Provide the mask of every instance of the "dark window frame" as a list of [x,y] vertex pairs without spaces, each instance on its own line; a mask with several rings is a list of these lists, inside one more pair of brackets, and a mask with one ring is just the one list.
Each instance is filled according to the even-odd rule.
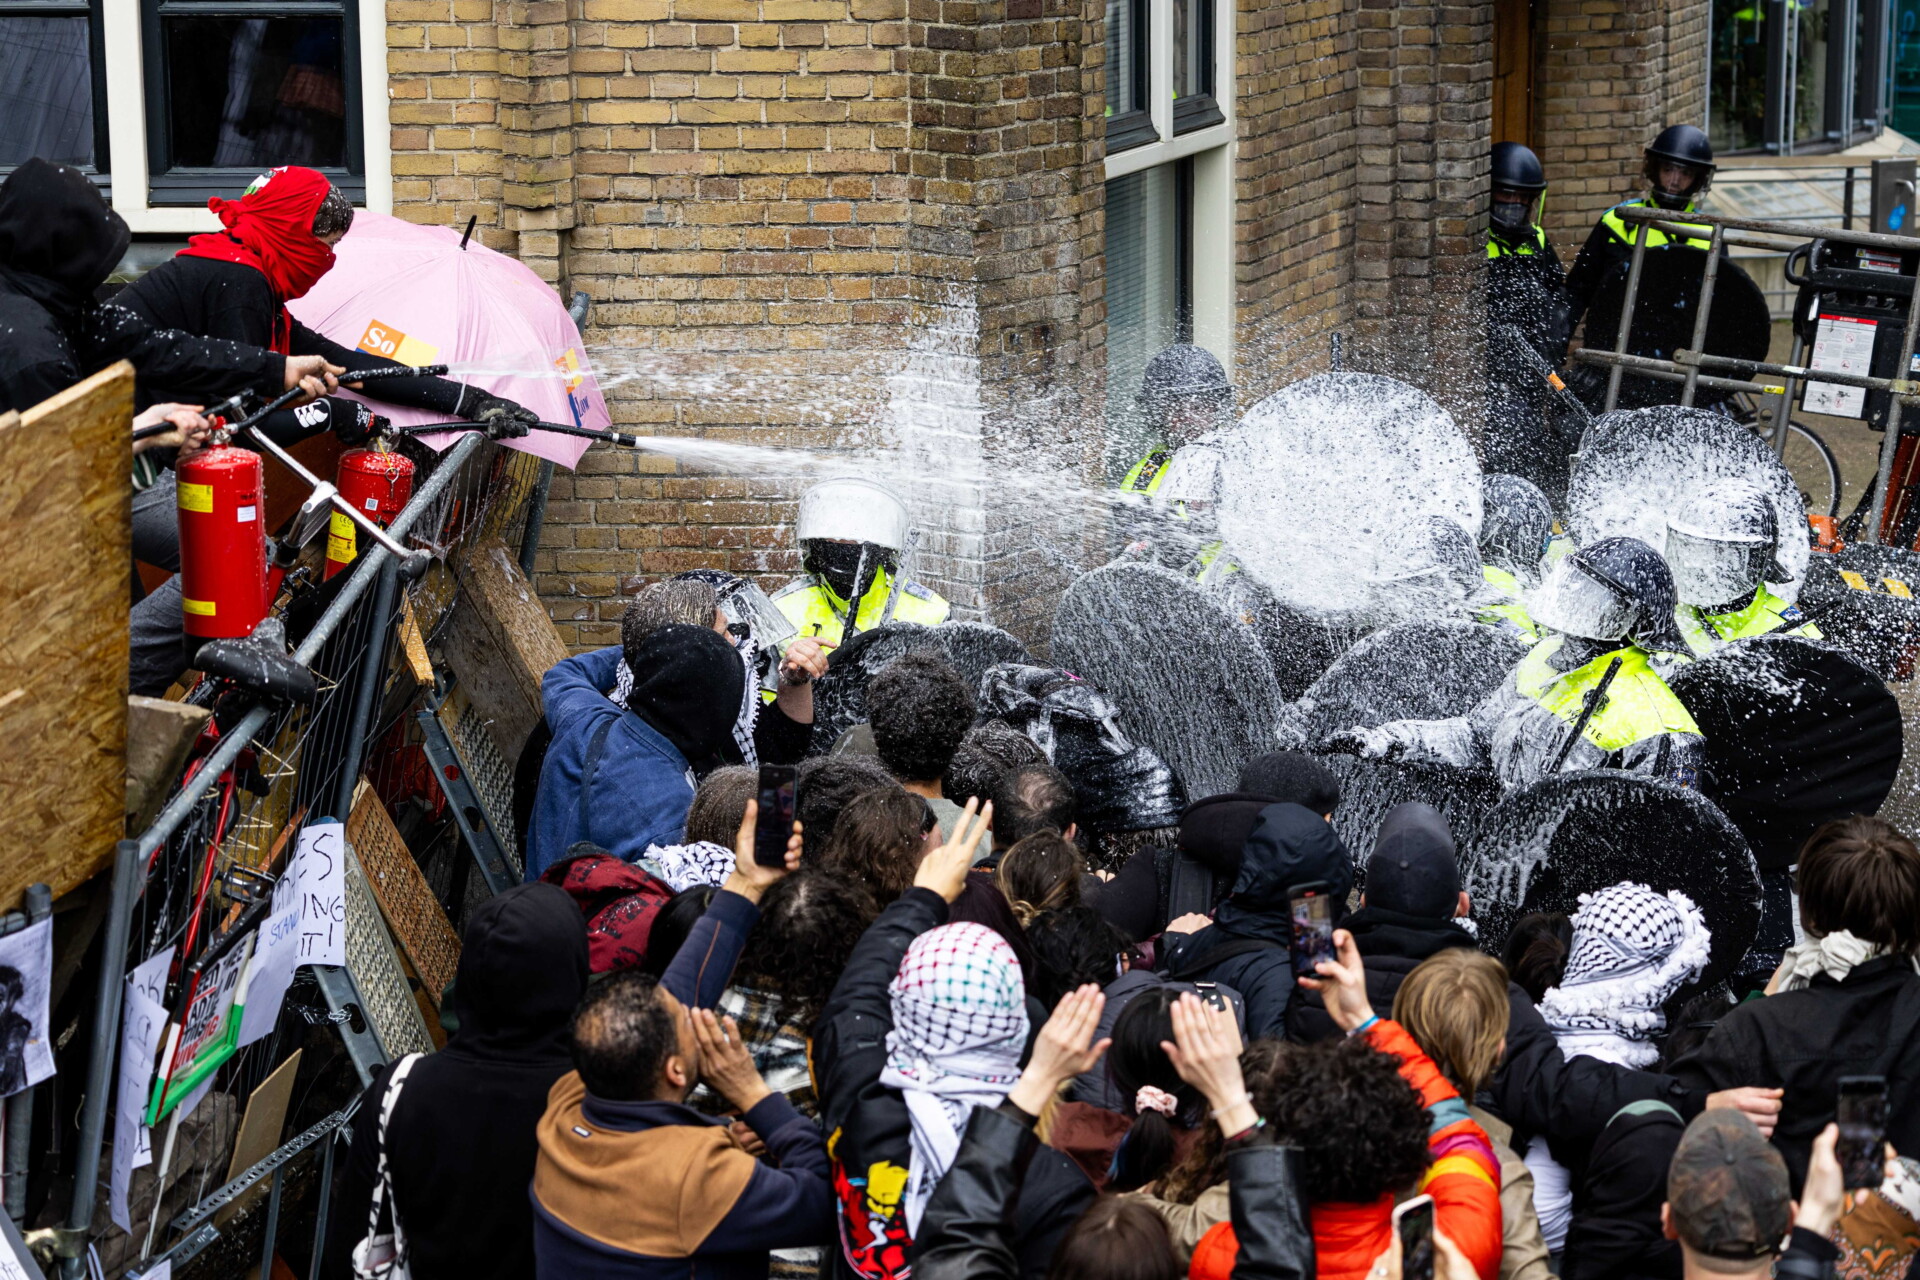
[[[1886,81],[1892,76],[1891,44],[1894,34],[1886,0],[1829,0],[1825,82],[1820,132],[1805,139],[1794,139],[1795,124],[1788,113],[1789,84],[1797,59],[1790,41],[1798,38],[1799,22],[1788,0],[1716,0],[1714,5],[1760,5],[1764,11],[1766,84],[1761,146],[1727,150],[1726,155],[1829,154],[1871,139],[1888,126],[1891,100]],[[1716,30],[1717,14],[1709,18],[1711,32]],[[1872,116],[1857,112],[1863,103]],[[1853,98],[1847,101],[1850,75]],[[1707,98],[1713,99],[1712,83]]]
[[[104,46],[104,27],[103,0],[0,0],[0,17],[87,17],[89,21],[89,52],[95,160],[91,165],[78,166],[102,191],[103,195],[111,199],[111,161]],[[0,177],[12,172],[13,166],[0,166]]]
[[[1135,37],[1129,50],[1131,81],[1135,91],[1133,103],[1116,104],[1112,96],[1114,84],[1113,68],[1108,66],[1105,130],[1108,154],[1159,141],[1160,137],[1152,121],[1150,109],[1151,81],[1151,38],[1149,0],[1117,0],[1129,11],[1131,28]],[[1111,48],[1110,39],[1105,47]]]
[[1225,116],[1217,101],[1220,71],[1217,43],[1218,29],[1216,0],[1187,0],[1189,17],[1199,29],[1196,47],[1203,52],[1202,61],[1205,68],[1205,92],[1180,96],[1180,84],[1174,84],[1173,134],[1178,136],[1224,122]]
[[258,176],[264,166],[182,166],[174,164],[170,133],[170,68],[165,53],[163,19],[171,17],[339,17],[342,21],[342,82],[346,105],[345,130],[346,165],[317,168],[357,206],[365,204],[364,89],[359,53],[359,0],[142,0],[142,40],[145,74],[146,140],[149,167],[147,204],[151,207],[203,206],[212,196],[234,198]]

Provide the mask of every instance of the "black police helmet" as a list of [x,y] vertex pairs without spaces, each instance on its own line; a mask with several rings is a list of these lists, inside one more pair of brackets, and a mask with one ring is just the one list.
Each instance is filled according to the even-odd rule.
[[1677,596],[1671,572],[1663,557],[1648,544],[1630,537],[1608,537],[1572,554],[1570,563],[1635,607],[1636,615],[1629,635],[1643,650],[1688,653],[1689,649],[1674,620]]
[[1531,577],[1536,571],[1552,532],[1554,516],[1548,499],[1534,484],[1518,476],[1495,473],[1483,477],[1483,516],[1478,546],[1482,554],[1508,572],[1521,571]]
[[[1662,131],[1645,151],[1645,172],[1655,203],[1670,209],[1682,209],[1709,189],[1716,168],[1710,140],[1703,131],[1693,125],[1673,125]],[[1684,193],[1665,192],[1657,182],[1657,170],[1664,162],[1675,162],[1691,167],[1698,175]]]
[[1499,189],[1508,189],[1529,192],[1544,191],[1547,186],[1543,168],[1536,154],[1526,146],[1513,142],[1495,143],[1492,152],[1492,187]]
[[1176,344],[1163,349],[1150,360],[1144,370],[1138,399],[1140,407],[1151,416],[1159,416],[1174,404],[1188,399],[1206,399],[1218,409],[1224,409],[1231,404],[1233,389],[1218,358],[1206,348],[1191,344]]

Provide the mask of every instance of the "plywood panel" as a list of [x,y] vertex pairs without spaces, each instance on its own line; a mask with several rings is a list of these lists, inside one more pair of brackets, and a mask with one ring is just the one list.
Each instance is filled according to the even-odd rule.
[[0,527],[6,539],[6,571],[0,574],[0,739],[9,750],[0,791],[0,909],[17,907],[24,887],[43,880],[60,896],[106,866],[125,822],[131,430],[134,379],[131,366],[122,361],[32,408],[12,422],[0,418]]
[[346,839],[357,855],[368,882],[394,936],[419,977],[426,994],[437,1008],[443,992],[455,975],[461,944],[443,909],[374,789],[363,780],[356,790],[352,812],[346,825]]
[[510,764],[516,760],[542,710],[539,683],[549,668],[569,655],[551,618],[504,544],[489,540],[458,553],[453,561],[461,590],[443,639],[447,663],[486,725],[501,756]]

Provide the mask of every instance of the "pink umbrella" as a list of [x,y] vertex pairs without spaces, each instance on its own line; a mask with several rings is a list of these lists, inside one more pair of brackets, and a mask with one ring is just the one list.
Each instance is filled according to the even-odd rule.
[[[289,310],[298,320],[338,343],[413,364],[451,363],[464,381],[524,405],[548,421],[604,429],[612,425],[603,397],[587,367],[581,337],[554,290],[519,261],[463,238],[450,228],[417,225],[378,213],[360,212],[336,250],[336,265]],[[504,442],[572,469],[591,442],[584,439],[535,430],[527,438]],[[399,426],[416,426],[451,420],[446,415],[386,404],[363,396]],[[454,437],[450,434],[420,437],[435,448],[445,448]],[[476,373],[459,374],[462,364],[478,366]]]

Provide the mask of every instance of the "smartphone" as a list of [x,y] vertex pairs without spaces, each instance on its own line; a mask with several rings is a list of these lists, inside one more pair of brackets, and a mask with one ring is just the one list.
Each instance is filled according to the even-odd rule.
[[1392,1222],[1402,1247],[1402,1280],[1434,1280],[1435,1266],[1434,1232],[1435,1206],[1431,1195],[1418,1195],[1397,1206],[1392,1212]]
[[1849,1076],[1839,1078],[1836,1117],[1838,1129],[1836,1156],[1842,1168],[1844,1189],[1850,1190],[1880,1187],[1886,1158],[1884,1144],[1888,1110],[1887,1080],[1881,1076]]
[[1292,959],[1295,976],[1316,976],[1315,965],[1323,961],[1333,961],[1337,955],[1333,942],[1332,900],[1327,882],[1313,882],[1290,887],[1292,931]]
[[784,765],[760,764],[758,783],[758,807],[755,836],[755,862],[765,867],[783,867],[794,821],[796,768]]

